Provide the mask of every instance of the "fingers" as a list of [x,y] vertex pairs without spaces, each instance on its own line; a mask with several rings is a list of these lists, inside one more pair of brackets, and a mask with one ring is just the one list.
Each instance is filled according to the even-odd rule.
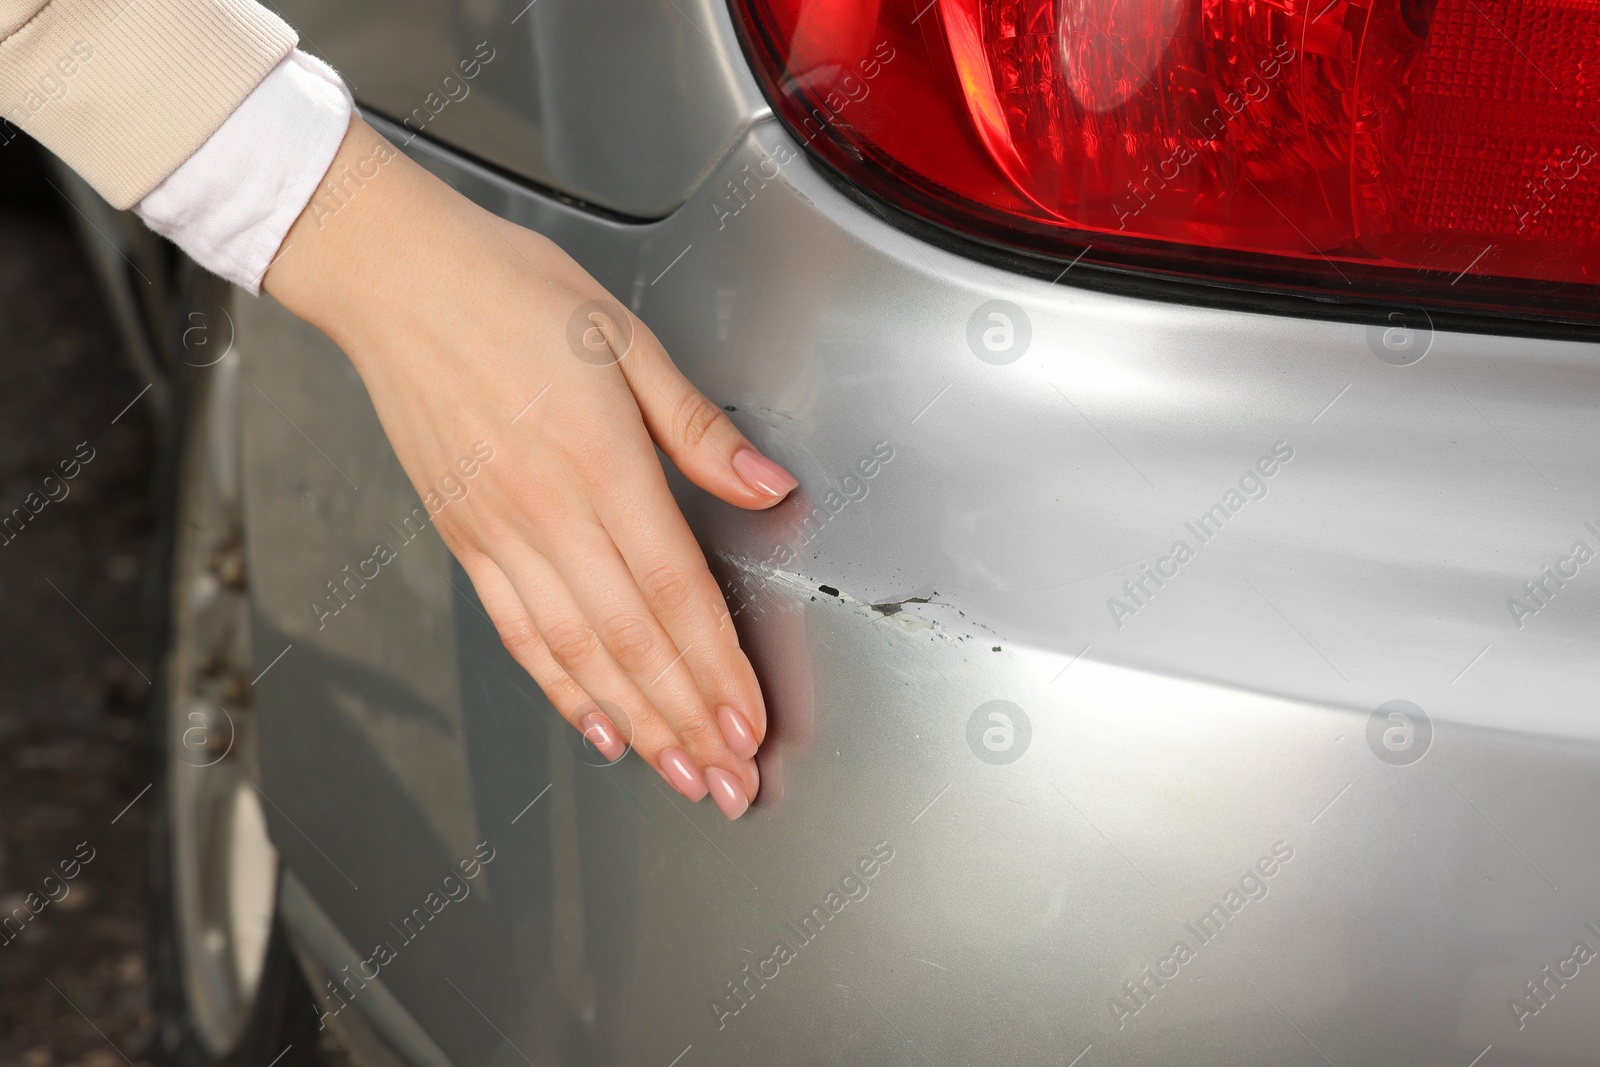
[[611,764],[625,756],[630,743],[628,736],[566,673],[555,661],[527,614],[509,580],[488,557],[463,554],[462,563],[504,645],[521,667],[535,680],[560,715],[583,734],[586,740]]
[[[597,610],[614,611],[642,603],[647,615],[665,632],[655,639],[681,657],[682,667],[673,664],[672,683],[682,680],[693,703],[680,705],[696,724],[707,709],[723,744],[688,749],[691,755],[740,775],[747,797],[755,783],[753,757],[766,732],[766,714],[757,678],[738,644],[738,636],[716,582],[667,485],[660,463],[641,436],[638,448],[618,447],[591,461],[586,476],[596,488],[589,498],[600,522],[583,537],[564,536],[550,554],[575,591],[574,569],[610,550],[626,570],[612,569],[609,586],[629,593],[628,605],[615,604]],[[658,708],[677,726],[675,711],[647,692]],[[630,670],[636,685],[651,681]],[[744,762],[731,765],[724,753]]]
[[597,523],[586,529],[580,523],[551,539],[563,547],[549,559],[530,545],[514,542],[500,546],[494,560],[512,588],[529,623],[539,635],[554,665],[585,693],[618,708],[631,726],[633,747],[680,793],[696,802],[711,789],[725,815],[736,818],[759,788],[759,775],[752,760],[741,758],[728,746],[680,651],[655,619],[613,545]]
[[742,649],[723,597],[695,539],[679,511],[656,461],[647,455],[631,492],[597,498],[596,505],[601,519],[649,607],[684,656],[697,688],[714,714],[728,749],[741,759],[753,756],[766,734],[766,714],[759,684]]
[[[611,762],[623,756],[630,744],[672,784],[695,799],[706,794],[703,784],[696,787],[680,773],[676,782],[670,772],[678,768],[663,764],[660,754],[674,747],[677,741],[665,723],[634,693],[626,701],[609,702],[616,710],[615,716],[604,711],[573,678],[551,650],[517,588],[500,564],[483,555],[471,563],[462,561],[508,651],[549,696],[558,713],[590,740]],[[542,594],[532,598],[549,613],[566,598]],[[532,582],[561,585],[553,571],[531,575]],[[523,560],[521,571],[540,570]]]
[[692,482],[726,502],[749,509],[765,509],[779,502],[799,483],[790,473],[755,449],[735,427],[723,411],[694,388],[671,361],[649,330],[638,324],[630,357],[619,362],[654,442]]
[[[766,717],[758,682],[738,642],[718,587],[700,559],[692,563],[663,551],[645,551],[633,561],[645,602],[664,626],[667,642],[682,650],[682,664],[694,692],[702,698],[694,714],[708,716],[715,725],[714,739],[701,736],[691,750],[706,760],[705,777],[714,799],[729,819],[741,815],[760,784],[753,758],[766,733]],[[738,777],[721,769],[729,765],[722,753],[735,760]],[[680,516],[673,515],[674,525],[683,525]]]
[[[592,630],[611,660],[669,725],[690,759],[700,768],[720,767],[740,786],[741,805],[754,795],[760,779],[747,744],[741,753],[734,745],[755,734],[748,724],[750,696],[741,696],[747,728],[734,733],[733,744],[719,721],[718,712],[730,702],[714,703],[707,698],[733,689],[731,680],[704,686],[691,663],[719,663],[729,675],[741,667],[747,677],[747,689],[756,689],[753,674],[733,641],[731,626],[719,634],[709,604],[720,604],[720,596],[696,549],[693,562],[699,564],[701,582],[684,560],[663,565],[648,577],[650,592],[644,590],[606,529],[597,522],[568,529],[551,552],[551,561],[562,574]],[[704,629],[683,639],[669,632],[658,610],[670,605],[680,612],[692,610],[695,603],[707,617]],[[658,524],[682,523],[669,496],[653,513]],[[621,485],[633,485],[637,480],[618,473]]]

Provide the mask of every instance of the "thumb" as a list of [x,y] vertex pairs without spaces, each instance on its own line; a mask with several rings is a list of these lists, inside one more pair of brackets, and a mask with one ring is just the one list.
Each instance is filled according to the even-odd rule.
[[793,476],[750,444],[716,404],[707,399],[681,374],[650,331],[641,327],[626,358],[618,361],[654,441],[684,475],[701,488],[727,502],[748,509],[765,509],[781,501],[799,483]]

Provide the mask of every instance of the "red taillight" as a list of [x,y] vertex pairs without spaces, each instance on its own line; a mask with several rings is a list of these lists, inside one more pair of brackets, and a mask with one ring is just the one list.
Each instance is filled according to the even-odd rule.
[[1571,321],[1600,322],[1600,0],[916,0],[733,0],[763,86],[795,133],[849,180],[898,207],[980,241],[1066,259],[1089,247],[1084,263],[1359,301],[1404,301],[1498,313],[1536,312]]

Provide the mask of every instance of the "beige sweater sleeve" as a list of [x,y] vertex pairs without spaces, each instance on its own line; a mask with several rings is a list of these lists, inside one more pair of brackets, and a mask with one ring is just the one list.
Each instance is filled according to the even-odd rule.
[[185,161],[298,42],[293,29],[253,0],[0,0],[0,116],[28,132],[86,179],[115,207],[129,209]]

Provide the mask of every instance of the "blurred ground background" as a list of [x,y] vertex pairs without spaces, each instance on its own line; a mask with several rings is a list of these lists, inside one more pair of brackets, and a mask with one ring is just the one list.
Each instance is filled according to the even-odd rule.
[[94,457],[70,483],[67,498],[49,504],[9,542],[0,534],[0,917],[45,897],[44,879],[79,852],[93,855],[58,902],[48,903],[11,942],[0,943],[0,1065],[102,1067],[147,1062],[154,1032],[146,969],[149,902],[145,890],[145,814],[139,802],[117,817],[147,784],[144,718],[155,643],[146,627],[141,577],[153,527],[149,506],[152,445],[149,425],[137,404],[112,424],[142,387],[123,362],[115,333],[64,212],[71,210],[46,182],[35,148],[20,137],[0,148],[0,515],[8,514],[86,442]]
[[[158,451],[143,381],[133,375],[78,241],[71,207],[53,187],[37,147],[20,135],[0,146],[0,517],[8,516],[68,460],[92,454],[61,500],[48,503],[18,532],[0,527],[0,924],[12,937],[0,936],[0,1067],[154,1067],[158,1047],[149,972],[151,907],[146,868],[149,768],[147,715],[158,652],[151,563],[158,558],[151,478]],[[319,1057],[329,1067],[348,1064],[327,1033]],[[81,867],[61,896],[60,871],[77,857]],[[37,910],[18,934],[12,909]],[[40,907],[49,892],[61,898]]]

